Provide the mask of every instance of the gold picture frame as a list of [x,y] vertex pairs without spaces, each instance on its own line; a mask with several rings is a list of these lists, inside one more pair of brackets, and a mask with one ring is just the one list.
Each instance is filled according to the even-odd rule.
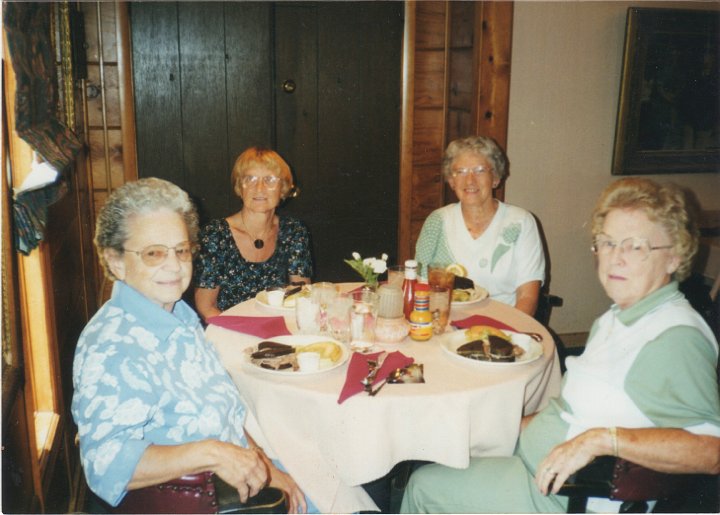
[[720,77],[718,65],[720,56],[720,11],[641,8],[632,7],[628,9],[622,77],[615,140],[612,171],[613,175],[676,173],[720,173]]

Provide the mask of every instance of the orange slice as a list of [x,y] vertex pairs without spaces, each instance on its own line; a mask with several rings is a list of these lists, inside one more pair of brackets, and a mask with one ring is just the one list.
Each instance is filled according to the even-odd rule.
[[452,263],[454,264],[451,264],[446,267],[446,271],[452,273],[456,276],[461,277],[465,277],[467,276],[467,272],[466,268],[462,265],[457,263]]

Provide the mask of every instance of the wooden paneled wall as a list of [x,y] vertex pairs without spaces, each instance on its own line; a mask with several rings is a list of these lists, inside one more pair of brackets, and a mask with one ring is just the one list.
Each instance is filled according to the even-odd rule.
[[[504,149],[507,138],[507,133],[512,15],[512,2],[411,1],[406,3],[403,67],[403,99],[401,149],[401,184],[399,246],[398,253],[401,259],[412,258],[415,244],[425,218],[435,209],[456,200],[451,190],[445,187],[441,172],[442,154],[448,143],[456,138],[477,134],[493,137]],[[501,188],[495,191],[499,198],[504,198]]]
[[[84,117],[85,136],[89,146],[85,172],[92,195],[91,199],[93,227],[95,217],[110,192],[126,182],[137,178],[135,121],[132,82],[132,73],[128,13],[128,5],[124,2],[81,2],[80,6],[84,17],[87,70],[87,79],[83,81],[81,104]],[[99,299],[106,297],[108,288],[102,288],[104,278],[100,269],[96,267],[97,282],[100,287]]]

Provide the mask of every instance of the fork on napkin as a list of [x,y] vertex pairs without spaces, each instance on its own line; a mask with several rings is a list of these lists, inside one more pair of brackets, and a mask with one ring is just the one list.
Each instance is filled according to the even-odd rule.
[[459,329],[466,329],[473,326],[482,325],[493,327],[497,329],[517,332],[516,329],[500,321],[493,318],[481,315],[473,315],[464,319],[452,321],[451,325]]
[[221,315],[208,318],[207,322],[214,325],[239,332],[263,338],[269,338],[275,336],[289,335],[291,334],[286,325],[284,317],[280,316],[261,317],[249,316],[232,316],[228,315],[224,316]]
[[[352,396],[364,391],[364,387],[361,381],[368,375],[369,369],[368,360],[376,360],[381,353],[377,353],[363,354],[355,352],[352,356],[349,363],[346,376],[346,380],[337,402],[340,404]],[[405,355],[398,351],[388,353],[380,368],[375,376],[372,384],[374,385],[386,379],[392,371],[398,368],[403,368],[413,364],[414,359]]]

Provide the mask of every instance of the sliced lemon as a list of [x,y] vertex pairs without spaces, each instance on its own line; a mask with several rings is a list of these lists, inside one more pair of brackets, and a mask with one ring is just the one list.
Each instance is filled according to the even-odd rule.
[[452,273],[456,276],[461,277],[465,277],[467,276],[467,272],[466,268],[462,265],[457,263],[452,263],[454,264],[451,264],[446,267],[446,271]]

